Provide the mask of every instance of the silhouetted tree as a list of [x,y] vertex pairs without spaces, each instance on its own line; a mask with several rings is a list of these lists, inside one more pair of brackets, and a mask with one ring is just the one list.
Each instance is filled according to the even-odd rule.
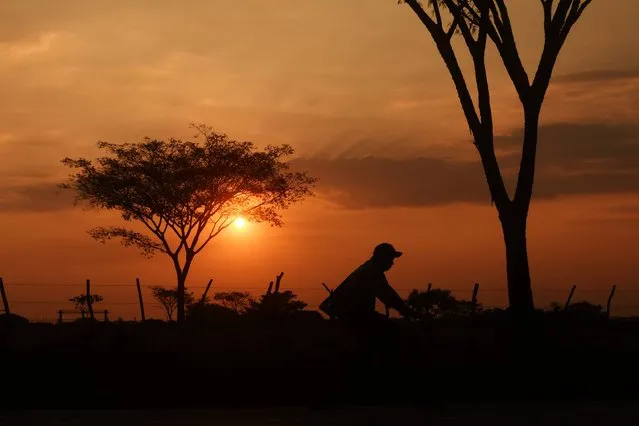
[[87,298],[86,294],[82,294],[68,299],[68,300],[73,303],[76,310],[83,312],[88,312],[88,303],[90,299],[92,305],[103,301],[105,299],[100,295],[96,294],[92,294]]
[[[168,321],[172,321],[174,312],[175,312],[178,306],[178,293],[177,289],[170,289],[159,286],[155,286],[151,288],[153,296],[164,310]],[[189,292],[184,288],[184,303],[188,306],[194,303],[194,297],[193,293]]]
[[230,308],[219,304],[206,302],[202,302],[198,302],[187,306],[186,316],[188,321],[196,322],[202,324],[213,324],[231,320],[238,317],[238,313]]
[[99,227],[91,230],[89,235],[102,242],[114,238],[121,239],[123,245],[136,247],[149,257],[158,252],[164,253],[171,258],[177,277],[177,319],[182,322],[185,310],[184,289],[188,273],[196,256],[237,217],[256,222],[266,222],[279,227],[282,223],[281,210],[311,194],[310,188],[315,180],[304,173],[290,172],[284,158],[294,153],[289,145],[268,146],[261,152],[250,142],[235,141],[202,125],[193,126],[204,141],[195,142],[170,139],[166,141],[146,138],[139,143],[117,144],[99,141],[98,147],[109,154],[96,160],[64,158],[63,164],[77,171],[60,187],[76,190],[76,201],[86,201],[90,207],[119,211],[126,222],[138,222],[140,230],[117,227]]
[[300,300],[297,300],[298,296],[288,289],[287,291],[281,292],[275,292],[263,295],[260,297],[259,301],[252,300],[247,310],[247,313],[257,313],[269,316],[285,316],[294,314],[303,310],[307,307],[306,303]]
[[[479,154],[491,196],[499,215],[506,248],[509,305],[515,317],[523,319],[528,317],[534,310],[526,242],[526,225],[533,188],[540,112],[558,56],[571,30],[592,0],[540,0],[544,29],[544,45],[535,75],[531,81],[521,61],[505,0],[399,0],[410,6],[430,34],[452,78],[476,148]],[[485,58],[488,41],[496,47],[503,64],[513,83],[523,108],[524,122],[524,135],[522,143],[522,154],[514,197],[510,197],[505,186],[495,153],[493,117]],[[477,91],[476,105],[458,61],[458,54],[453,47],[453,38],[456,34],[461,36],[472,60]]]
[[554,313],[561,312],[563,309],[563,307],[561,303],[554,301],[553,303],[552,301],[546,310]]
[[[453,316],[469,316],[472,312],[472,302],[462,300],[458,300],[452,295],[450,290],[444,289],[433,289],[421,292],[415,289],[409,295],[406,301],[407,305],[424,317],[428,317],[438,319]],[[476,312],[481,311],[481,305],[477,303]]]
[[589,303],[585,301],[570,303],[566,309],[563,304],[556,302],[552,302],[545,310],[546,313],[556,317],[566,318],[571,320],[584,321],[596,321],[602,319],[603,313],[603,306]]
[[566,312],[570,317],[581,320],[597,320],[601,319],[603,308],[601,305],[597,305],[584,301],[580,302],[572,303],[567,308]]
[[215,293],[213,299],[216,303],[232,310],[238,315],[242,314],[255,302],[251,295],[247,292],[223,292]]

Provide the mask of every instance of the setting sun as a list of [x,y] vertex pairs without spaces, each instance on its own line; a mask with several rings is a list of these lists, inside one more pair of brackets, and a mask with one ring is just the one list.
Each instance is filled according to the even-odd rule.
[[234,220],[234,226],[239,229],[242,229],[246,227],[247,223],[246,219],[240,217]]

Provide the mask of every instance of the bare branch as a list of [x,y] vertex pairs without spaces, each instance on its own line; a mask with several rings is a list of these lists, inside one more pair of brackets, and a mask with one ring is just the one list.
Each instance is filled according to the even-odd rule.
[[550,34],[552,22],[552,6],[553,0],[540,0],[542,4],[543,9],[544,21],[544,29],[545,35],[547,38]]
[[457,5],[451,0],[443,0],[450,12],[458,23],[458,26],[462,35],[471,54],[472,55],[481,54],[481,52],[476,52],[476,42],[472,35],[471,29],[469,27],[465,18],[465,13],[462,11],[463,7]]
[[460,101],[461,105],[471,132],[474,136],[478,136],[480,129],[480,121],[463,74],[460,67],[455,53],[452,47],[450,37],[439,27],[435,23],[416,0],[405,0],[428,30],[433,38],[440,54],[444,60],[455,85]]
[[431,4],[433,8],[436,17],[436,21],[439,27],[442,28],[443,28],[443,23],[441,14],[438,3],[437,1],[433,1]]
[[570,9],[574,0],[558,0],[558,4],[551,22],[551,32],[556,35],[561,33],[563,27],[566,21],[567,16]]
[[592,0],[585,0],[583,4],[582,3],[579,9],[578,16],[578,18],[579,18],[586,8],[591,4]]
[[457,19],[453,19],[453,21],[451,25],[446,34],[449,41],[449,43],[452,39],[452,38],[457,30],[458,26],[457,21]]
[[417,0],[405,0],[406,4],[408,4],[423,24],[431,33],[436,30],[441,28],[437,24],[428,14]]
[[[498,8],[501,22],[496,28],[494,32],[489,30],[488,34],[497,48],[501,58],[521,101],[525,102],[530,86],[529,78],[521,60],[515,40],[507,8],[503,0],[495,0]],[[494,5],[491,0],[494,15]]]

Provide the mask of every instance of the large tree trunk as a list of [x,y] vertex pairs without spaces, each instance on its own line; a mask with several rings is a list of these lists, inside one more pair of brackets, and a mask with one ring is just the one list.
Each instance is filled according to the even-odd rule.
[[526,234],[526,216],[525,212],[515,210],[511,212],[501,216],[502,229],[503,233],[506,251],[508,296],[510,309],[515,320],[520,320],[524,321],[530,317],[534,310],[534,306],[528,260]]
[[514,198],[506,207],[502,206],[499,210],[506,251],[507,271],[509,306],[515,320],[527,321],[534,311],[534,307],[528,258],[526,232],[528,214],[533,191],[535,173],[540,103],[533,102],[529,105],[525,105],[525,113],[524,136],[520,166]]
[[525,119],[524,136],[521,160],[514,199],[510,200],[505,188],[495,154],[492,136],[490,132],[485,140],[479,140],[478,144],[484,170],[492,198],[498,210],[506,249],[508,297],[510,310],[514,319],[524,321],[530,318],[534,308],[528,259],[526,235],[527,220],[534,182],[538,130],[539,108],[534,106],[525,108]]

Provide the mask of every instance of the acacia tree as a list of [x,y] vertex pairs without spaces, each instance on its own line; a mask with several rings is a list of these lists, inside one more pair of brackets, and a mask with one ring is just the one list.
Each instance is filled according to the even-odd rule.
[[[543,13],[544,43],[540,59],[534,75],[531,80],[521,61],[505,0],[427,0],[426,8],[417,0],[399,0],[410,6],[431,36],[452,78],[476,148],[479,154],[493,203],[497,209],[503,233],[506,251],[509,306],[517,317],[524,318],[534,310],[526,242],[526,226],[533,189],[540,113],[557,58],[571,30],[592,0],[538,0]],[[523,128],[522,153],[515,190],[512,197],[508,194],[495,153],[493,120],[486,62],[486,50],[489,43],[494,45],[513,84],[523,109]],[[473,63],[476,88],[476,104],[460,66],[452,41],[456,34],[462,38]]]
[[281,211],[311,194],[310,189],[315,181],[304,172],[292,172],[284,159],[295,152],[289,145],[270,146],[258,151],[252,142],[238,142],[203,125],[193,125],[198,141],[184,141],[176,139],[160,140],[145,138],[140,142],[119,144],[99,141],[98,147],[109,155],[93,160],[64,158],[63,164],[77,171],[60,187],[75,190],[77,202],[84,202],[90,207],[119,211],[124,221],[137,223],[136,229],[119,226],[93,228],[88,233],[101,243],[113,238],[120,239],[123,245],[136,247],[148,258],[158,252],[166,254],[171,260],[177,276],[177,321],[185,320],[185,283],[195,257],[239,216],[253,222],[266,222],[274,226],[282,226]]
[[[173,320],[173,315],[178,305],[178,294],[177,289],[170,289],[159,286],[155,286],[151,288],[153,296],[163,309],[169,322]],[[194,295],[185,288],[184,297],[185,305],[189,306],[194,302]]]
[[252,296],[247,292],[240,292],[234,291],[232,292],[223,292],[215,293],[213,300],[217,303],[233,311],[239,315],[245,313],[248,308],[254,303]]
[[69,299],[68,300],[74,304],[75,309],[82,312],[86,312],[88,310],[89,302],[93,305],[100,302],[104,300],[102,296],[97,294],[92,294],[87,297],[86,294],[82,294]]

